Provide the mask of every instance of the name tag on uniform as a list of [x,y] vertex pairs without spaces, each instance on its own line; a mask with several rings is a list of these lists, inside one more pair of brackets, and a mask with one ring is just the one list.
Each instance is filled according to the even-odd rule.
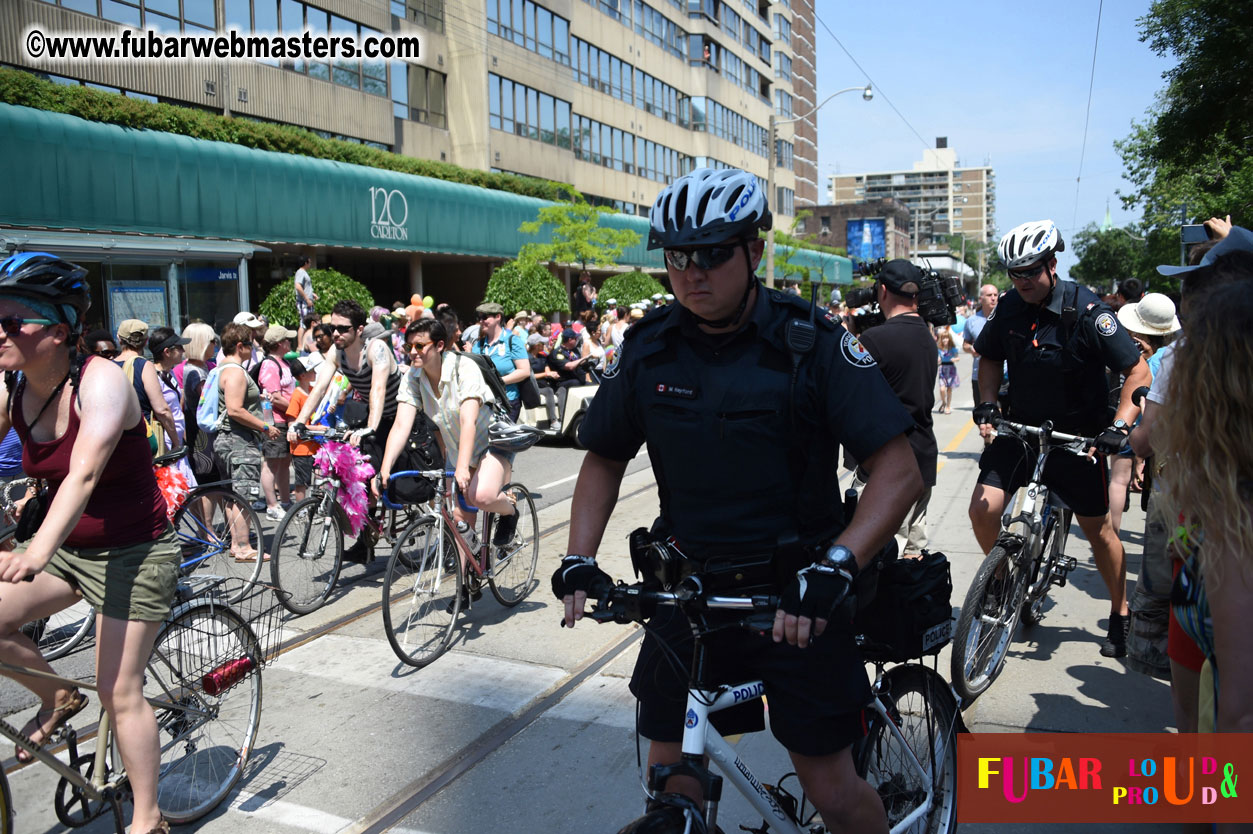
[[698,391],[691,387],[662,383],[656,385],[656,390],[659,395],[687,399],[691,400],[696,398]]

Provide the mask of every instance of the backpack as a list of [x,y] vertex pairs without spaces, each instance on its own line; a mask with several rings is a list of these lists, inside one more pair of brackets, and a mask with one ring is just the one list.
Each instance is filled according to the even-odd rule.
[[[269,356],[264,356],[261,360],[254,363],[247,371],[250,376],[261,390],[261,384],[260,375],[262,367],[266,361],[271,361],[278,365],[277,360]],[[281,374],[281,365],[280,367],[280,376]]]
[[[541,403],[541,396],[533,371],[531,371],[529,377],[516,384],[522,405],[527,408],[537,408]],[[512,351],[513,340],[519,337],[510,330],[507,337],[506,343]],[[485,350],[486,337],[481,337],[477,340],[480,345],[480,350]],[[485,356],[485,353],[480,353],[479,356]],[[501,383],[505,386],[502,376]],[[507,405],[507,398],[504,403]]]
[[[419,410],[415,415],[410,435],[392,467],[393,472],[440,469],[444,468],[444,458],[436,439],[439,429],[429,416]],[[435,495],[435,482],[426,479],[414,477],[388,481],[388,497],[394,504],[417,504],[431,500]]]
[[128,360],[122,364],[124,375],[136,391],[141,409],[141,418],[144,424],[149,445],[154,456],[158,455],[165,447],[165,439],[164,430],[152,415],[152,407],[149,401],[141,379],[137,374],[137,368],[142,374],[142,368],[147,361],[137,357]]
[[494,396],[495,402],[491,404],[493,409],[498,416],[507,416],[508,400],[506,386],[501,375],[490,358],[484,355],[469,352],[453,351],[457,356],[467,359],[478,366],[489,389]]
[[215,433],[218,429],[221,421],[220,408],[221,393],[220,388],[220,376],[223,365],[218,365],[211,370],[203,383],[196,411],[196,423],[199,430],[209,434]]

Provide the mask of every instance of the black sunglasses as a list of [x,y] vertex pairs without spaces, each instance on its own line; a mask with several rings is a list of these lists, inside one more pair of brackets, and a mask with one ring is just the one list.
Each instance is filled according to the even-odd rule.
[[44,318],[26,318],[19,316],[12,315],[8,316],[0,317],[0,328],[6,334],[11,336],[19,333],[22,326],[26,324],[38,324],[48,326],[59,324],[60,322],[55,321]]
[[115,350],[106,350],[102,351],[99,351],[95,354],[103,358],[110,359],[114,359],[119,355],[119,351]]
[[1043,271],[1047,267],[1047,263],[1041,262],[1035,266],[1022,270],[1010,270],[1008,274],[1012,280],[1029,280],[1033,279]]
[[483,321],[494,316],[502,315],[503,314],[481,313],[477,313],[477,321]]
[[339,333],[346,333],[354,329],[354,326],[350,324],[346,325],[339,325],[331,324],[330,327],[334,332]]
[[667,249],[664,254],[667,264],[672,268],[680,272],[687,270],[692,263],[701,269],[707,271],[722,265],[731,259],[738,250],[739,246],[715,246],[691,250]]

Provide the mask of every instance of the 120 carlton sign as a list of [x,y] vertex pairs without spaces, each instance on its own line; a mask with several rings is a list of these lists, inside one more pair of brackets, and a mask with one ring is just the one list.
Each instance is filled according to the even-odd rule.
[[389,189],[378,187],[370,187],[371,217],[370,235],[375,240],[408,241],[407,223],[409,211],[407,200],[403,193],[396,189]]

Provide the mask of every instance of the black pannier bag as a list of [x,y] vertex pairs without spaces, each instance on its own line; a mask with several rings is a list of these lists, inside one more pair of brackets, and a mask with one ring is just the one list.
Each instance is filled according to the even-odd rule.
[[864,653],[867,660],[902,662],[939,652],[952,639],[951,576],[949,562],[943,553],[924,551],[920,559],[899,558],[888,562],[873,562],[865,571],[876,571],[878,575],[864,585],[870,587],[877,586],[874,597],[857,612],[854,621],[855,630],[867,638]]
[[[417,411],[410,435],[392,467],[392,472],[443,469],[444,459],[435,437],[439,430],[431,418],[421,411]],[[393,478],[388,485],[388,497],[394,504],[417,504],[431,500],[435,495],[435,483],[425,478],[407,477],[397,480]]]

